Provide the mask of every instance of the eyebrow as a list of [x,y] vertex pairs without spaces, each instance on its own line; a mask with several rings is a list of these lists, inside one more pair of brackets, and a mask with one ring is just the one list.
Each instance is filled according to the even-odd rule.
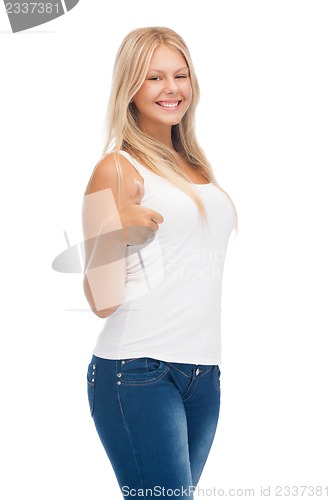
[[[159,69],[150,69],[149,68],[148,73],[151,72],[156,72],[163,73],[165,72]],[[184,70],[189,70],[189,68],[190,67],[186,66],[184,67],[183,67],[175,71],[176,72],[178,72]]]

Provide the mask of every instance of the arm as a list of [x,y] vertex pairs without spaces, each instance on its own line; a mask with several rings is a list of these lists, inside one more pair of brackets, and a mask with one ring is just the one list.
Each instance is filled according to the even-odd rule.
[[[82,213],[85,253],[85,263],[83,287],[86,298],[93,312],[101,318],[105,318],[114,312],[120,305],[124,297],[126,277],[126,251],[127,247],[119,214],[119,208],[115,201],[118,197],[118,178],[113,155],[107,155],[96,167],[89,182],[84,196]],[[128,181],[123,180],[124,194],[126,191],[126,185]]]
[[93,312],[100,317],[105,318],[114,312],[123,301],[127,274],[126,261],[127,245],[142,245],[153,239],[163,218],[159,212],[140,205],[144,192],[144,179],[137,179],[138,173],[129,162],[120,155],[119,162],[125,173],[123,177],[123,190],[120,204],[118,189],[118,177],[114,157],[111,153],[98,163],[89,182],[84,198],[83,207],[83,222],[85,253],[84,292]]

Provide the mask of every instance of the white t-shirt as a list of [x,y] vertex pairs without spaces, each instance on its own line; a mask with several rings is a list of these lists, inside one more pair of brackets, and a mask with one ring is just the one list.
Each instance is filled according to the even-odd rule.
[[120,152],[135,168],[144,180],[144,194],[140,205],[157,211],[163,216],[164,222],[160,224],[153,240],[146,246],[127,246],[127,276],[124,300],[115,312],[106,318],[93,352],[98,357],[109,359],[123,359],[137,357],[149,357],[171,362],[212,365],[221,363],[221,297],[224,262],[229,238],[235,223],[235,214],[233,206],[227,195],[213,184],[194,184],[205,205],[208,217],[209,231],[202,221],[196,203],[188,195],[167,180],[153,173],[125,152]]

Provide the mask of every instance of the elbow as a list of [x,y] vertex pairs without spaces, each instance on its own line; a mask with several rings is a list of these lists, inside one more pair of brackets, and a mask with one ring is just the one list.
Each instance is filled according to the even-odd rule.
[[91,307],[93,313],[100,318],[102,318],[104,319],[111,315],[118,309],[119,305],[117,306],[106,309],[101,310],[97,310],[93,307]]
[[84,280],[84,285],[83,283],[84,293],[86,298],[88,302],[92,312],[97,316],[104,319],[106,318],[115,312],[121,304],[121,301],[119,301],[118,305],[117,305],[102,309],[97,309],[90,287],[87,280],[85,275]]

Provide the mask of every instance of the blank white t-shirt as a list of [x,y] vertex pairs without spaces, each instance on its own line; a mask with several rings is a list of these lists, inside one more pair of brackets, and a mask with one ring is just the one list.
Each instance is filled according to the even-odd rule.
[[171,362],[212,365],[221,363],[221,301],[223,268],[229,238],[235,223],[235,214],[233,206],[227,195],[213,184],[194,184],[205,205],[208,217],[209,230],[204,225],[195,202],[185,193],[167,180],[153,173],[125,152],[120,152],[135,168],[144,180],[144,195],[140,204],[159,212],[164,219],[151,242],[145,246],[127,246],[127,276],[124,300],[115,312],[106,318],[93,352],[98,357],[109,359],[123,359],[137,357],[149,357]]

